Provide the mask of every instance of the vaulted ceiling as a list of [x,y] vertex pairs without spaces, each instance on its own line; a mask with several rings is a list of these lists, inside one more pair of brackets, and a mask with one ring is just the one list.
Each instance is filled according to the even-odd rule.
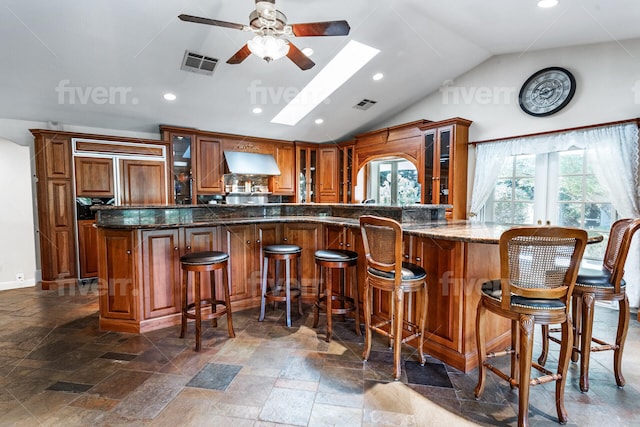
[[[640,3],[636,0],[563,0],[553,9],[539,9],[536,0],[452,0],[277,0],[276,7],[286,15],[290,24],[345,19],[351,24],[348,37],[290,37],[298,48],[312,47],[315,67],[303,72],[286,58],[268,63],[253,55],[237,66],[225,63],[252,35],[233,29],[183,22],[176,16],[187,14],[248,25],[249,13],[255,9],[254,0],[170,0],[3,0],[0,9],[0,43],[1,47],[0,77],[4,93],[0,99],[0,118],[31,120],[132,131],[157,132],[159,124],[179,125],[214,131],[317,142],[344,140],[357,132],[371,128],[433,92],[446,81],[454,79],[495,55],[640,37]],[[379,49],[380,53],[294,127],[269,122],[323,67],[351,39]],[[180,70],[181,63],[187,50],[219,60],[213,75],[208,76]],[[365,98],[377,103],[365,112],[352,107]],[[164,92],[173,92],[178,98],[171,103],[163,99]],[[384,72],[383,80],[372,81],[373,73]],[[251,112],[256,105],[264,109],[260,115]],[[325,120],[320,126],[314,123],[317,117]]]

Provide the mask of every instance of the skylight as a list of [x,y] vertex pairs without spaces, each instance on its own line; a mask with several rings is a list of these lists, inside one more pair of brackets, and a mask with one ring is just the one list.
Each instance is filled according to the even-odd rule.
[[329,96],[381,51],[356,41],[351,40],[280,112],[270,121],[274,123],[295,126],[298,122]]

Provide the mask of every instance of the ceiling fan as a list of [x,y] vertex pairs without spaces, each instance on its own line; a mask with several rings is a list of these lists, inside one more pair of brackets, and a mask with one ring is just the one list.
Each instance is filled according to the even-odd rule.
[[238,64],[245,60],[252,53],[262,58],[268,62],[286,56],[304,71],[311,68],[316,64],[285,37],[290,36],[300,37],[315,36],[340,36],[349,34],[350,27],[346,20],[293,24],[287,24],[287,18],[283,13],[276,9],[275,0],[256,0],[256,9],[249,14],[249,25],[238,24],[229,22],[182,14],[177,17],[183,21],[198,23],[241,30],[254,33],[256,35],[228,60],[228,64]]

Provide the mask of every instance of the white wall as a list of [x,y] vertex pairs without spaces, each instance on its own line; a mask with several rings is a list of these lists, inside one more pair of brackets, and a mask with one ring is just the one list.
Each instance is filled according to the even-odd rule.
[[[420,101],[380,126],[384,127],[420,119],[439,120],[455,117],[462,117],[473,121],[470,131],[470,142],[574,127],[640,117],[640,39],[530,52],[492,57],[469,72],[448,82],[448,86]],[[526,114],[519,108],[518,97],[520,87],[529,76],[538,70],[552,66],[565,67],[575,75],[577,88],[573,99],[567,107],[552,116],[537,118]]]
[[[29,129],[53,129],[76,132],[150,139],[160,139],[160,133],[127,132],[115,130],[8,119],[0,119],[0,197],[5,206],[0,209],[0,283],[0,290],[29,286],[34,286],[41,278],[39,255],[39,243],[37,239],[37,209],[35,183],[34,139]],[[24,273],[25,278],[24,282],[16,282],[16,273]]]
[[[1,198],[3,205],[0,211],[0,272],[0,290],[34,285],[36,281],[36,265],[34,233],[30,160],[30,150],[28,146],[22,146],[8,140],[0,139],[0,178]],[[16,273],[22,273],[25,281],[19,282],[16,277]]]

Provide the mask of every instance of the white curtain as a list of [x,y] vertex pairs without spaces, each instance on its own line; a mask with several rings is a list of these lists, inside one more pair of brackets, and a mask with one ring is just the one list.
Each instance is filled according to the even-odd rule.
[[[541,154],[567,150],[574,148],[586,149],[589,163],[593,167],[594,173],[599,182],[612,196],[613,206],[621,217],[629,217],[640,218],[640,159],[638,126],[634,122],[617,125],[607,126],[537,136],[518,138],[478,144],[476,148],[475,157],[476,163],[470,207],[470,217],[478,214],[490,196],[502,164],[507,157],[515,155],[532,154]],[[627,293],[632,307],[640,307],[640,235],[634,239],[625,268],[625,279],[627,283]]]

